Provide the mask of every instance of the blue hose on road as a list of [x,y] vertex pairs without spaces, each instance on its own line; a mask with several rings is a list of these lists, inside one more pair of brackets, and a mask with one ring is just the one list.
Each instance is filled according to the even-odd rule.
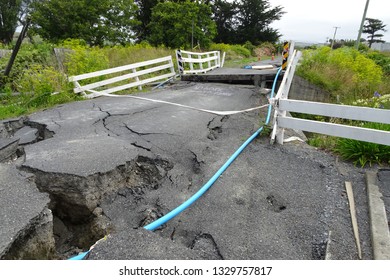
[[[278,78],[282,70],[282,67],[280,67],[274,79],[271,91],[270,99],[272,99],[274,96],[277,83]],[[267,125],[269,124],[272,110],[272,104],[270,103],[268,107],[268,111],[267,116],[265,123],[265,125]]]
[[72,257],[67,260],[82,260],[89,254],[90,250],[89,251],[81,253],[78,255]]

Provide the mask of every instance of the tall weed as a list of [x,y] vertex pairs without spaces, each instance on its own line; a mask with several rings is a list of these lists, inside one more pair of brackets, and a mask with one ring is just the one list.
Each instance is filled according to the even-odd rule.
[[[351,139],[346,139],[340,138],[337,143],[334,151],[341,155],[342,159],[353,161],[355,165],[359,165],[363,167],[367,164],[371,165],[376,163],[381,164],[383,163],[390,164],[390,145],[383,145],[355,140]],[[366,123],[361,126],[367,128],[375,129],[379,130],[390,131],[390,124],[372,123]]]
[[63,43],[63,47],[68,48],[72,50],[71,52],[67,53],[66,58],[64,63],[66,73],[70,76],[75,75],[83,74],[109,68],[109,60],[106,54],[98,47],[90,47],[86,45],[80,40],[68,40]]
[[114,67],[150,60],[171,55],[174,59],[175,55],[175,51],[164,47],[153,47],[147,43],[142,43],[142,44],[122,46],[107,47],[101,50],[108,59],[110,67]]

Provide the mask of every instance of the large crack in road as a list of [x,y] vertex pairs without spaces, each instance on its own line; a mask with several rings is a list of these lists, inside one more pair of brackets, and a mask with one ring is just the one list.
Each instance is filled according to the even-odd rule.
[[[110,98],[106,97],[63,105],[19,119],[3,122],[0,127],[0,134],[7,151],[1,160],[0,171],[16,165],[22,174],[30,174],[26,188],[36,196],[47,195],[36,205],[37,199],[25,197],[25,212],[36,213],[36,217],[45,217],[42,223],[24,221],[7,232],[6,236],[18,234],[17,243],[5,237],[0,241],[0,255],[1,259],[39,258],[65,259],[86,249],[105,236],[109,236],[89,253],[88,259],[325,259],[330,231],[337,248],[331,248],[333,259],[353,259],[357,257],[343,185],[346,179],[355,183],[357,195],[364,193],[364,178],[358,169],[349,164],[340,163],[331,156],[302,144],[295,143],[284,146],[271,146],[266,136],[251,144],[205,195],[189,209],[154,232],[145,231],[144,226],[162,216],[186,200],[201,187],[228,158],[257,128],[264,112],[221,117],[198,111],[125,98]],[[142,93],[155,98],[205,109],[222,110],[244,109],[266,103],[266,98],[254,87],[236,85],[179,83],[169,88],[152,93]],[[361,198],[356,203],[363,209],[359,214],[364,257],[371,258],[365,200]],[[51,238],[44,250],[36,250],[37,246],[26,246],[38,239],[43,227]],[[20,206],[11,203],[3,209],[1,217],[7,221],[19,218],[9,213]],[[13,186],[7,181],[2,184],[10,192],[2,200],[13,201]],[[21,145],[20,141],[32,133],[36,138]],[[22,135],[17,140],[13,138],[18,132]],[[29,126],[29,131],[20,131]]]

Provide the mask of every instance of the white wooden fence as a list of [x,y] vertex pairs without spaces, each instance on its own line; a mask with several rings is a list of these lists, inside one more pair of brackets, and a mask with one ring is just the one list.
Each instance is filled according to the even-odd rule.
[[200,53],[181,50],[177,50],[176,55],[178,67],[180,74],[193,74],[204,73],[223,66],[223,63],[221,63],[221,56],[219,51],[215,51]]
[[[137,86],[142,90],[142,85],[171,78],[176,75],[171,55],[165,57],[156,59],[127,65],[80,75],[69,77],[69,81],[74,83],[74,93],[80,93],[89,98],[93,98],[104,94],[108,94],[128,89]],[[91,82],[91,79],[99,79],[99,81]],[[85,82],[85,85],[80,85],[81,81]]]
[[390,110],[378,109],[363,107],[340,105],[294,100],[288,100],[288,94],[295,70],[297,64],[300,57],[300,53],[294,52],[291,62],[288,66],[282,82],[275,98],[271,101],[275,108],[274,125],[271,140],[272,144],[276,140],[279,144],[283,144],[284,140],[284,129],[288,128],[328,135],[333,136],[346,138],[386,145],[390,145],[390,132],[378,130],[338,124],[308,120],[292,117],[287,117],[287,112],[303,113],[331,117],[353,120],[390,124]]

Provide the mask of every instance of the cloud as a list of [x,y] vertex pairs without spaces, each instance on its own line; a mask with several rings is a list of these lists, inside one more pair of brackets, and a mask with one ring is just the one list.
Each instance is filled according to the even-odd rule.
[[[339,0],[316,1],[310,0],[269,0],[272,7],[280,5],[284,8],[285,13],[280,20],[273,23],[272,27],[277,28],[282,35],[284,39],[300,41],[317,42],[321,43],[326,41],[326,38],[333,38],[334,30],[335,26],[341,27],[337,32],[336,38],[343,39],[351,39],[356,40],[364,9],[366,0],[345,1]],[[383,21],[387,25],[387,29],[390,29],[390,1],[386,0],[375,0],[370,2],[367,17],[377,18]],[[390,32],[386,32],[383,39],[390,42]],[[363,34],[363,39],[367,36]]]

